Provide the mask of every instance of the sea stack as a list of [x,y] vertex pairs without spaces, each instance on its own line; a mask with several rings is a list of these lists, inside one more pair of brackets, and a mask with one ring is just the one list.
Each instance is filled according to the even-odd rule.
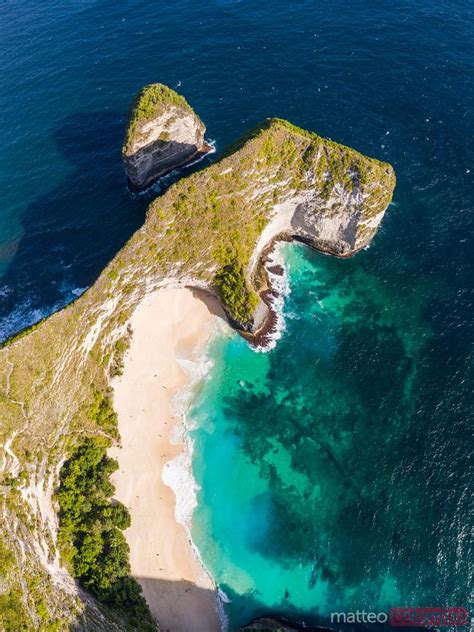
[[137,95],[132,103],[122,152],[124,166],[131,188],[135,190],[141,190],[149,186],[159,178],[176,168],[185,166],[211,150],[204,140],[205,126],[183,97],[165,85],[156,83],[145,86]]

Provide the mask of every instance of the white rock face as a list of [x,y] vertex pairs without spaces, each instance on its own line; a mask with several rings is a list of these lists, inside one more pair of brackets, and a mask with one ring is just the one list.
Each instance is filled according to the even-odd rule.
[[[366,209],[366,199],[356,186],[350,194],[341,187],[339,191],[335,189],[329,199],[324,201],[312,190],[295,208],[291,221],[291,234],[300,238],[319,250],[343,257],[352,255],[363,247],[367,246],[375,233],[384,213],[370,220],[366,224],[364,220]],[[367,226],[366,230],[361,231],[360,226]]]
[[157,179],[176,168],[184,165],[192,161],[210,149],[204,140],[205,127],[199,118],[191,109],[187,110],[179,106],[169,105],[158,116],[141,124],[137,125],[123,158],[126,172],[131,183],[134,188],[141,189],[149,185]]

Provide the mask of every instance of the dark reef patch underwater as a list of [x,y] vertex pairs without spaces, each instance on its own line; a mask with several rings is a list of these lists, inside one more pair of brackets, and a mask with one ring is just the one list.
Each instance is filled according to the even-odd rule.
[[226,608],[233,627],[268,609],[323,624],[332,610],[378,610],[407,605],[468,605],[472,567],[468,523],[473,379],[472,358],[473,112],[474,9],[469,1],[334,2],[226,0],[159,2],[5,2],[1,9],[3,79],[0,97],[3,153],[0,168],[3,207],[0,219],[0,335],[2,339],[68,301],[94,280],[104,265],[142,222],[149,197],[128,194],[119,157],[129,98],[144,84],[160,81],[182,92],[203,118],[220,155],[230,141],[267,116],[278,116],[394,164],[398,182],[394,202],[371,249],[343,262],[294,246],[284,246],[291,290],[285,304],[286,330],[274,351],[256,355],[239,337],[215,340],[211,353],[216,363],[194,402],[195,476],[202,487],[193,529],[204,559],[232,601]]

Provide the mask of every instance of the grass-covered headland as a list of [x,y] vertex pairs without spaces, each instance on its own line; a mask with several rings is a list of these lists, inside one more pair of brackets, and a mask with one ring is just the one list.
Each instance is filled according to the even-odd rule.
[[[136,583],[130,578],[126,544],[123,533],[129,519],[126,509],[110,500],[113,493],[108,478],[116,464],[106,456],[107,445],[118,440],[109,387],[111,376],[120,372],[130,333],[128,325],[132,312],[145,295],[169,283],[204,287],[217,294],[235,326],[251,331],[255,326],[255,309],[259,302],[258,254],[276,218],[288,218],[288,238],[297,233],[318,248],[346,256],[369,243],[392,196],[395,180],[390,166],[278,119],[269,119],[232,148],[222,160],[174,184],[149,206],[146,220],[91,287],[78,300],[0,348],[0,434],[2,478],[0,482],[2,574],[0,589],[1,623],[6,630],[63,630],[73,624],[88,630],[127,630],[133,616],[135,629],[147,629],[152,623]],[[160,93],[135,105],[136,118],[151,117],[162,106]],[[65,568],[96,601],[81,598]],[[59,528],[45,515],[45,506],[59,513]]]

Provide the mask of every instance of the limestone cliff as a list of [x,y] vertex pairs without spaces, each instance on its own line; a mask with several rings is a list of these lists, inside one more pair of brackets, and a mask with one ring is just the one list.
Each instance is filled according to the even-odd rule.
[[142,89],[133,102],[130,110],[126,136],[122,152],[124,165],[129,181],[134,189],[142,189],[152,184],[155,180],[176,168],[184,166],[210,150],[204,140],[205,126],[183,97],[162,84],[152,84]]
[[[60,468],[73,447],[88,436],[108,436],[117,439],[111,429],[90,412],[99,395],[106,396],[111,374],[119,362],[131,314],[147,293],[162,287],[191,286],[205,288],[218,296],[235,326],[254,333],[266,318],[259,292],[262,287],[261,254],[274,238],[300,239],[319,249],[340,256],[349,256],[370,243],[390,201],[396,180],[391,166],[277,119],[270,119],[237,143],[222,160],[176,183],[150,205],[144,225],[133,235],[88,291],[72,304],[7,343],[0,351],[0,496],[2,519],[0,526],[0,551],[3,561],[0,598],[23,611],[24,629],[38,629],[40,622],[62,622],[56,629],[66,629],[72,620],[77,629],[128,629],[92,600],[86,600],[59,560],[57,506],[54,499]],[[156,142],[156,128],[142,123],[140,116],[124,152],[127,158]],[[170,153],[163,163],[153,157],[130,172],[135,182],[144,184],[162,168],[170,168]],[[204,126],[187,111],[193,131],[191,147],[198,148]],[[154,109],[148,121],[158,120]],[[178,110],[187,109],[179,99]]]

